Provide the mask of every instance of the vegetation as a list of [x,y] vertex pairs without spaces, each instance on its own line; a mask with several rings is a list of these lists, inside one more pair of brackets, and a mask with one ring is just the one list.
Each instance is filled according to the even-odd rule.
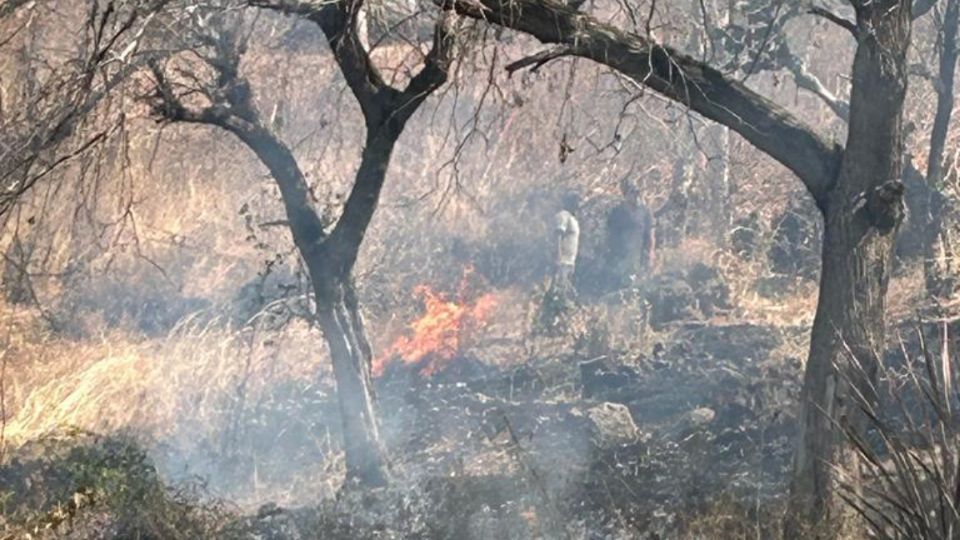
[[[951,538],[956,534],[956,288],[955,241],[960,155],[954,117],[960,0],[826,0],[810,3],[514,0],[374,3],[357,0],[89,0],[0,1],[0,253],[0,468],[4,534],[97,537],[347,538],[840,537]],[[558,266],[555,215],[575,197],[579,250],[575,269]],[[642,264],[620,254],[614,227],[643,227]]]

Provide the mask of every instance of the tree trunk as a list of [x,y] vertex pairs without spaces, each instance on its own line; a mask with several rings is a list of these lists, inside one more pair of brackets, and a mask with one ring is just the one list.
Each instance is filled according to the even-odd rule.
[[342,421],[346,460],[346,480],[366,486],[382,486],[388,482],[388,461],[380,438],[373,396],[371,374],[372,352],[365,330],[352,275],[362,241],[376,208],[394,146],[401,131],[388,129],[373,129],[368,135],[353,189],[345,207],[343,216],[335,229],[308,263],[316,295],[319,322],[331,353]]
[[843,533],[844,513],[837,492],[837,479],[833,473],[835,467],[849,469],[851,454],[837,425],[860,429],[862,422],[855,395],[870,396],[884,344],[885,296],[892,267],[894,240],[902,215],[903,185],[900,180],[903,154],[902,114],[907,82],[906,56],[910,35],[910,0],[887,0],[858,7],[859,44],[854,62],[849,135],[837,182],[820,206],[825,218],[822,271],[819,298],[801,398],[801,431],[795,456],[786,533],[787,538],[831,537]]
[[382,486],[388,482],[387,462],[379,434],[370,376],[371,352],[351,275],[367,227],[375,209],[398,132],[383,130],[369,136],[351,195],[344,210],[344,216],[330,235],[325,237],[320,219],[310,205],[307,184],[293,155],[283,143],[257,123],[253,127],[233,130],[257,155],[270,170],[279,187],[296,246],[306,262],[315,294],[319,324],[331,355],[343,429],[347,481],[366,486]]
[[706,224],[709,232],[718,246],[727,247],[732,221],[730,203],[731,189],[729,172],[730,130],[725,126],[717,124],[710,126],[707,130],[707,137],[710,142],[706,167],[708,207],[708,219]]
[[944,14],[940,39],[939,70],[938,79],[935,83],[938,97],[936,114],[931,136],[927,175],[928,181],[934,189],[938,189],[942,180],[942,169],[946,140],[954,105],[954,85],[957,62],[960,51],[958,47],[958,34],[960,23],[960,0],[949,0]]
[[[801,395],[801,428],[795,456],[791,488],[791,509],[788,526],[788,538],[807,537],[809,527],[816,526],[817,536],[826,536],[841,516],[842,504],[836,498],[835,466],[846,467],[850,462],[837,426],[859,421],[849,382],[858,383],[861,392],[871,387],[872,381],[863,381],[861,375],[874,376],[883,350],[884,298],[892,262],[892,233],[882,235],[853,222],[864,219],[838,204],[832,204],[825,220],[821,281],[817,310],[812,332],[810,350]],[[863,367],[863,373],[853,368],[853,361]]]
[[248,4],[304,17],[319,25],[329,42],[334,57],[363,114],[368,133],[361,163],[340,219],[328,234],[312,203],[310,188],[291,150],[264,125],[251,99],[252,93],[247,81],[237,76],[242,49],[218,37],[215,60],[207,60],[216,71],[225,101],[199,110],[186,107],[175,94],[158,64],[150,65],[157,82],[158,113],[172,120],[215,125],[234,133],[253,150],[270,171],[279,188],[295,244],[308,269],[315,294],[318,320],[331,354],[343,426],[348,482],[368,486],[384,485],[388,480],[387,461],[380,439],[373,400],[370,373],[372,358],[352,277],[361,246],[377,206],[394,147],[407,122],[427,97],[446,82],[453,62],[454,42],[454,13],[445,7],[435,25],[433,44],[423,60],[423,65],[402,90],[389,85],[371,60],[355,28],[356,9],[363,9],[360,2],[345,0],[316,5],[294,1],[277,4],[259,0],[250,0]]
[[949,255],[941,253],[947,241],[943,229],[945,199],[939,195],[942,188],[944,154],[947,135],[954,105],[954,87],[956,68],[960,50],[958,46],[958,26],[960,26],[960,0],[948,0],[938,40],[939,51],[939,73],[935,83],[937,92],[937,108],[930,141],[930,152],[928,157],[927,180],[930,190],[928,209],[930,213],[930,227],[924,237],[924,271],[926,290],[929,297],[938,298],[949,294],[953,286],[952,266]]
[[315,285],[317,298],[326,297],[322,304],[318,302],[318,318],[324,336],[330,348],[343,427],[347,483],[354,482],[364,486],[383,486],[388,482],[387,464],[379,433],[373,399],[370,366],[369,347],[361,325],[358,310],[348,299],[354,294],[352,283],[332,280]]

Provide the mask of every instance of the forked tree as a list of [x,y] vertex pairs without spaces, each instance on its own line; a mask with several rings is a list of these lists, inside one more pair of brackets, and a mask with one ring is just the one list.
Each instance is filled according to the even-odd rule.
[[153,111],[167,121],[206,124],[225,130],[243,142],[267,168],[278,187],[294,243],[307,268],[315,297],[317,320],[330,351],[343,427],[347,481],[369,486],[385,485],[390,475],[381,441],[371,388],[371,348],[367,338],[352,274],[362,243],[378,204],[393,150],[406,124],[427,98],[447,80],[453,57],[452,11],[440,9],[435,25],[432,44],[420,67],[403,89],[394,87],[385,80],[355,32],[361,0],[342,0],[322,3],[276,2],[269,0],[250,0],[250,5],[304,18],[320,26],[336,63],[363,114],[366,134],[359,167],[341,214],[332,226],[324,226],[325,217],[315,208],[303,170],[289,146],[268,125],[253,103],[251,86],[239,73],[240,58],[245,46],[241,36],[226,18],[205,20],[200,38],[201,54],[216,76],[204,93],[204,105],[189,105],[166,68],[155,62],[152,67],[156,88]]
[[794,173],[806,187],[825,219],[820,291],[802,389],[801,424],[792,477],[788,537],[802,537],[804,528],[818,525],[822,534],[830,534],[832,521],[842,515],[831,468],[848,460],[849,453],[836,426],[857,421],[854,392],[869,393],[884,344],[885,297],[891,272],[894,241],[902,216],[903,185],[900,179],[904,144],[902,118],[908,78],[907,52],[911,38],[913,0],[850,0],[856,19],[849,21],[833,15],[855,38],[856,52],[852,67],[847,141],[843,147],[829,142],[799,118],[711,65],[640,35],[618,29],[559,0],[456,0],[458,13],[527,33],[553,47],[514,63],[509,69],[536,66],[561,56],[578,56],[604,64],[711,120],[724,124]]

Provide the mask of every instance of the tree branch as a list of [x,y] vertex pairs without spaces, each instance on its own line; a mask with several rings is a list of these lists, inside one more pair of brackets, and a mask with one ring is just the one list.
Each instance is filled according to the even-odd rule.
[[451,8],[443,8],[435,24],[432,47],[425,58],[423,67],[412,78],[405,89],[401,92],[393,106],[396,110],[390,114],[400,115],[398,119],[403,125],[420,106],[429,94],[440,88],[448,79],[454,59],[455,39],[455,32],[453,28],[453,21],[456,15]]
[[788,47],[784,47],[782,58],[784,66],[793,76],[797,86],[814,94],[818,97],[839,117],[846,122],[849,118],[849,103],[833,94],[817,77],[808,71],[805,64],[801,58],[793,53]]
[[822,7],[815,7],[810,8],[809,13],[815,15],[822,17],[834,23],[850,32],[856,40],[859,34],[859,32],[855,23],[836,14]]
[[[304,175],[290,149],[262,124],[256,110],[233,110],[237,105],[215,103],[200,110],[186,107],[174,93],[158,63],[150,63],[156,82],[156,91],[153,111],[156,116],[171,121],[215,126],[232,133],[248,146],[268,169],[278,186],[295,242],[305,257],[316,249],[325,237],[321,219],[310,202],[310,191]],[[242,83],[246,81],[231,81],[231,83]]]
[[783,164],[798,176],[821,207],[838,171],[842,148],[827,142],[783,108],[703,62],[637,35],[624,32],[568,7],[555,0],[517,0],[507,3],[497,0],[456,0],[455,7],[462,14],[528,33],[543,42],[564,45],[570,48],[571,54],[587,58],[611,67],[672,100],[687,106],[705,117],[730,127],[759,149]]
[[361,0],[326,0],[316,4],[301,0],[247,0],[250,6],[273,10],[286,14],[300,16],[318,25],[326,37],[335,59],[349,87],[360,105],[368,126],[381,124],[384,115],[383,104],[395,98],[398,91],[386,82],[372,61],[361,43],[356,30],[356,11],[360,9]]
[[385,124],[369,131],[356,181],[344,206],[342,215],[331,233],[329,242],[333,253],[341,257],[341,272],[346,276],[355,264],[363,238],[373,217],[386,176],[386,169],[392,149],[407,122],[432,92],[439,88],[447,81],[454,60],[455,34],[452,26],[455,15],[452,9],[444,7],[435,23],[433,44],[426,57],[424,65],[412,78],[405,89],[391,102],[386,105],[388,117]]
[[570,48],[565,46],[559,46],[539,52],[508,64],[505,68],[508,73],[512,75],[514,72],[532,65],[531,71],[535,72],[546,63],[552,60],[565,56],[569,56],[572,52]]

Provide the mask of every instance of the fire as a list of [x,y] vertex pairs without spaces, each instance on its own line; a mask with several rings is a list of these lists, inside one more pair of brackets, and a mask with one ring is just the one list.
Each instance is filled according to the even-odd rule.
[[472,330],[482,325],[496,304],[494,294],[485,294],[470,302],[456,302],[426,285],[418,285],[413,292],[424,301],[425,314],[408,326],[408,335],[401,336],[394,341],[381,356],[374,361],[372,371],[375,376],[380,376],[391,361],[401,361],[407,364],[423,364],[420,373],[425,376],[433,375],[448,363],[461,349],[465,336]]

